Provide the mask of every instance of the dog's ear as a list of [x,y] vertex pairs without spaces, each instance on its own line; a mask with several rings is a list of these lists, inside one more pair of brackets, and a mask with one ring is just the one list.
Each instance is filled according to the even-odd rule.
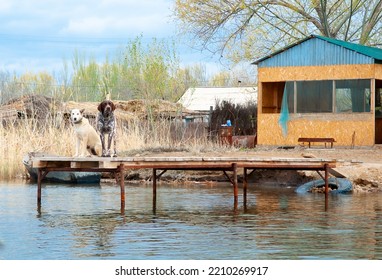
[[102,104],[104,103],[100,103],[97,108],[98,110],[98,111],[102,112],[103,109],[102,106],[103,108]]
[[80,110],[81,114],[86,110],[84,109],[82,109]]
[[113,112],[116,108],[115,104],[112,102],[111,103],[112,110]]

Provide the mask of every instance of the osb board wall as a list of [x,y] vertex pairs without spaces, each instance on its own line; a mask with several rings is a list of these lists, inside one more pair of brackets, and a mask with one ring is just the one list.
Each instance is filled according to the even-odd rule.
[[298,138],[303,137],[333,137],[336,141],[335,145],[342,146],[352,146],[353,133],[355,132],[354,143],[355,146],[372,146],[374,143],[374,127],[373,114],[360,114],[359,117],[350,115],[337,117],[330,121],[328,117],[322,118],[293,118],[288,123],[288,133],[286,137],[283,136],[281,127],[278,122],[280,114],[262,114],[258,116],[257,141],[258,145],[275,145],[279,146],[288,145],[298,145]]
[[378,79],[382,79],[382,64],[375,64],[375,78]]
[[382,66],[375,64],[361,64],[359,65],[341,65],[319,66],[310,66],[288,67],[281,67],[259,68],[258,71],[258,81],[261,82],[284,81],[307,80],[350,79],[361,79],[382,78]]

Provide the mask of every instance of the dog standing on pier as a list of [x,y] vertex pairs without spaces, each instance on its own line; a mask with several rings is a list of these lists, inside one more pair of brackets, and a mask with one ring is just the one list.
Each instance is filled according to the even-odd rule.
[[[107,99],[101,102],[98,107],[98,114],[96,119],[96,123],[97,129],[99,133],[102,146],[102,156],[104,157],[117,156],[116,141],[116,120],[114,112],[116,108],[115,104],[111,101]],[[113,141],[113,147],[115,153],[111,154],[111,145]],[[108,135],[107,147],[105,141],[105,136]]]
[[71,122],[72,122],[74,127],[76,138],[76,149],[74,157],[83,157],[93,155],[101,156],[102,151],[102,147],[101,142],[97,133],[95,129],[90,124],[87,118],[83,117],[84,108],[83,110],[76,109],[72,109],[70,115]]

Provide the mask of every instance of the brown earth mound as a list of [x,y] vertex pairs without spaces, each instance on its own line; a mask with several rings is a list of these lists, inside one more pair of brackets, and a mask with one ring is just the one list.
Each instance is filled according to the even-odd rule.
[[[51,97],[40,95],[27,95],[19,98],[15,98],[0,106],[0,121],[13,123],[19,119],[31,119],[44,120],[50,117],[68,117],[70,110],[75,108],[80,109],[85,109],[85,114],[87,117],[94,118],[98,112],[97,108],[100,102],[77,102],[73,101],[63,102]],[[138,118],[144,118],[148,115],[166,117],[172,117],[181,116],[185,114],[194,114],[195,112],[187,110],[180,104],[162,100],[126,100],[115,100],[114,102],[117,108],[115,112],[117,118],[121,121],[129,121]]]

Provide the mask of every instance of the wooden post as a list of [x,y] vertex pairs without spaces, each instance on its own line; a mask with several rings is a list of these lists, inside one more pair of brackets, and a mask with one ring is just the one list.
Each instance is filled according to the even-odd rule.
[[328,183],[329,179],[328,177],[329,175],[329,168],[328,164],[325,164],[324,166],[325,172],[324,177],[325,175],[325,211],[329,210],[328,209],[328,201],[329,185],[329,181]]
[[157,185],[157,168],[156,170],[154,167],[152,176],[153,184],[153,213],[156,214],[156,201]]
[[40,167],[39,169],[38,167],[38,172],[37,189],[37,205],[39,210],[41,207],[41,185],[43,177],[43,172]]
[[234,203],[236,209],[238,202],[238,188],[237,171],[237,163],[233,163],[232,165],[233,173],[233,179],[234,195]]
[[125,193],[124,172],[124,168],[123,164],[120,164],[118,169],[119,169],[120,183],[121,201],[121,212],[123,215],[125,208]]
[[156,174],[157,169],[154,168],[153,171],[152,179],[153,181],[153,197],[156,197],[157,181],[157,172]]
[[329,171],[328,164],[324,164],[324,168],[325,174],[324,173],[325,179],[325,194],[327,195],[329,191],[328,176],[329,172],[327,171]]
[[247,194],[247,184],[248,186],[247,178],[248,180],[247,175],[247,168],[244,168],[243,181],[243,200],[244,206],[246,206]]

